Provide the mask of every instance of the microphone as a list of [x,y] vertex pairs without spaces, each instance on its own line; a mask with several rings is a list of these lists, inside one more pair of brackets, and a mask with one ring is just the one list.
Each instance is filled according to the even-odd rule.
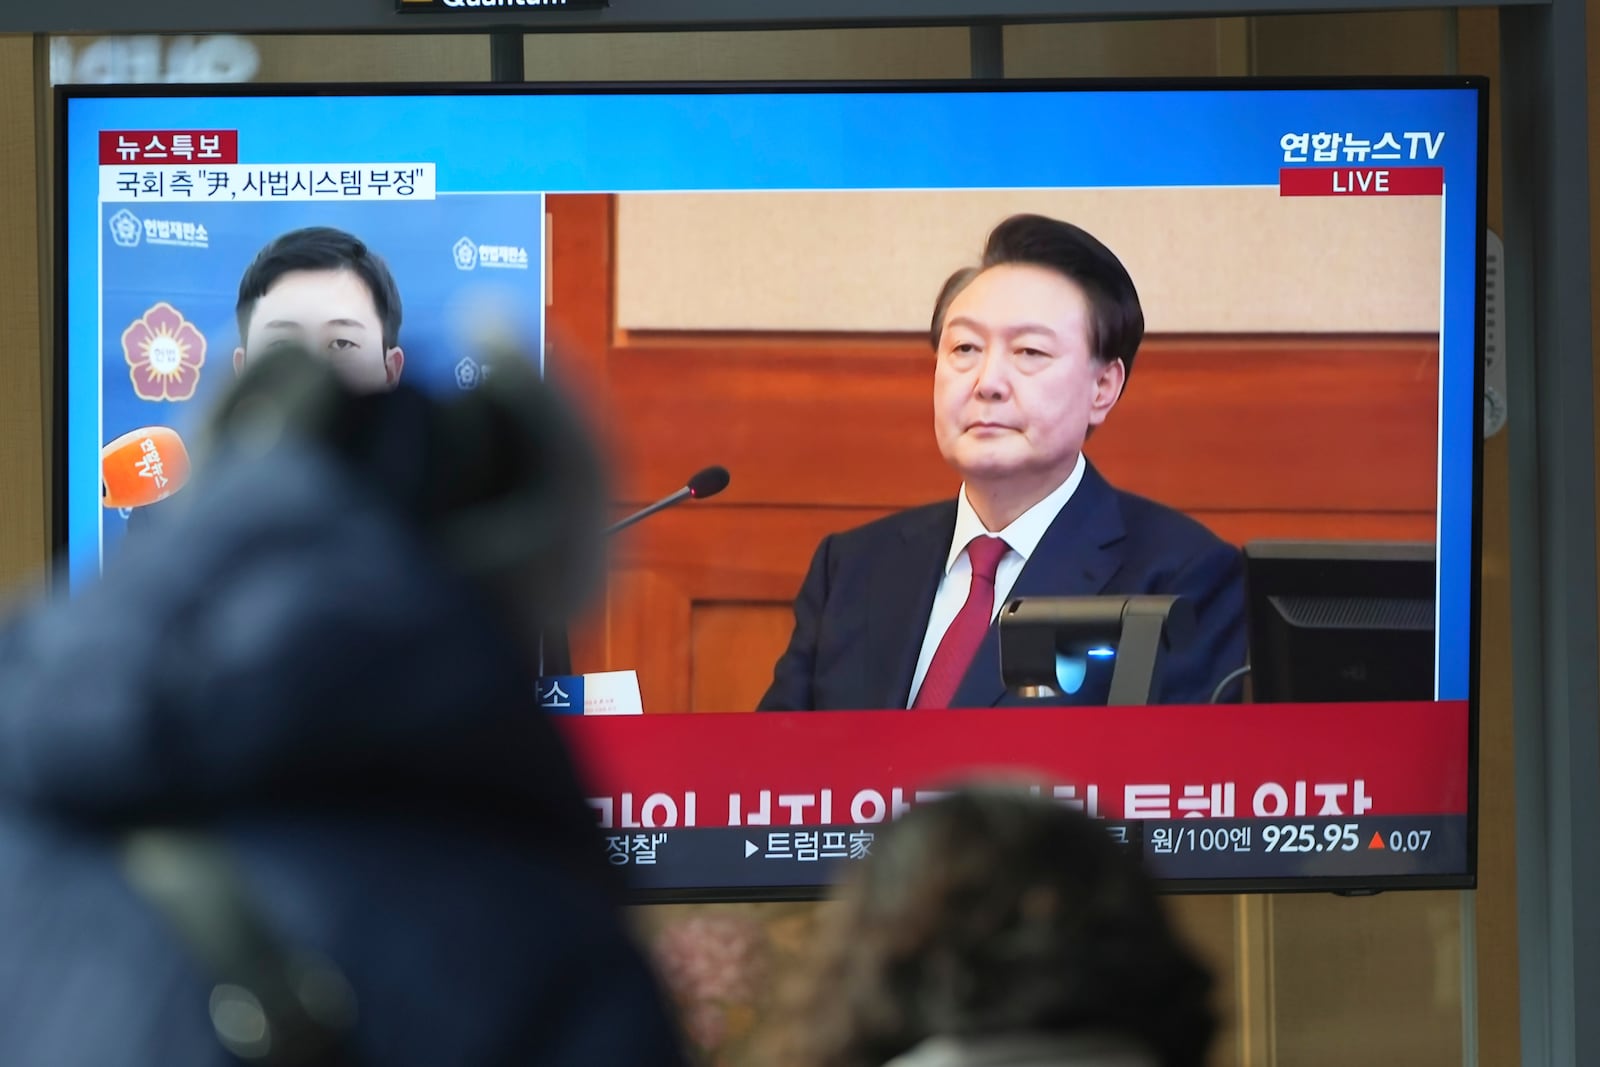
[[102,506],[111,509],[131,508],[153,504],[173,494],[185,485],[190,475],[190,457],[182,440],[174,429],[161,426],[149,426],[125,433],[101,449]]
[[705,499],[718,493],[727,487],[730,481],[729,472],[723,466],[713,466],[704,469],[692,476],[684,487],[613,525],[604,532],[609,536],[659,511],[689,499]]

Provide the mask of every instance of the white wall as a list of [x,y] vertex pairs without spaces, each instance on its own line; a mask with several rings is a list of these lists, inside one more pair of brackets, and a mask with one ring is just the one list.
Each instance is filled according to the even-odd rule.
[[1438,331],[1441,200],[1421,197],[1280,198],[1274,189],[1227,189],[1050,190],[1046,191],[633,194],[620,197],[618,224],[618,326],[629,329],[922,331],[927,325],[934,297],[948,273],[977,259],[989,228],[1012,211],[1035,211],[1067,219],[1094,233],[1124,260],[1140,292],[1151,333],[1413,333]]

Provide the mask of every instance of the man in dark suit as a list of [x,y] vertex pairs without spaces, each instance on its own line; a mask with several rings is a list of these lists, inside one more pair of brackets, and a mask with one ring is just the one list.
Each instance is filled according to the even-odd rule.
[[[403,316],[402,297],[387,262],[362,239],[344,230],[326,226],[309,226],[282,233],[263,246],[240,277],[236,306],[239,343],[231,356],[236,373],[243,373],[248,362],[280,345],[302,348],[324,358],[351,390],[361,394],[382,394],[396,389],[400,382],[406,358],[399,337]],[[551,674],[570,673],[570,655],[565,628],[553,627],[543,637],[543,670]],[[160,518],[161,503],[133,509],[127,518],[130,537],[143,537]]]
[[[236,374],[243,372],[247,360],[284,343],[302,347],[323,357],[356,392],[368,393],[388,392],[399,383],[405,355],[397,340],[403,315],[400,294],[386,262],[355,235],[330,227],[306,227],[280,234],[261,249],[240,278],[236,307],[239,342],[231,357]],[[130,509],[126,519],[129,537],[144,537],[165,510],[160,502]]]
[[[1035,215],[1018,215],[1004,221],[990,234],[980,266],[953,274],[936,302],[930,333],[935,352],[934,421],[939,451],[964,480],[957,499],[910,510],[823,539],[795,604],[796,626],[760,710],[980,707],[1016,702],[1001,683],[996,615],[1008,600],[1028,597],[1150,594],[1181,595],[1191,603],[1197,624],[1193,641],[1166,659],[1154,702],[1206,703],[1222,680],[1246,661],[1242,555],[1189,517],[1111,486],[1082,455],[1084,442],[1120,399],[1145,328],[1134,282],[1113,252],[1077,226]],[[1090,670],[1061,703],[1104,704],[1110,672]]]

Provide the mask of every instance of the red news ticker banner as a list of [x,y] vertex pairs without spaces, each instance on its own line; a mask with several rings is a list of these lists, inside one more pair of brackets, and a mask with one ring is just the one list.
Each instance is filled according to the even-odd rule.
[[1280,196],[1437,196],[1443,193],[1445,170],[1441,167],[1301,167],[1280,169]]
[[1039,786],[1042,792],[1111,820],[1197,816],[1259,818],[1371,815],[1464,815],[1467,810],[1469,712],[1467,702],[1110,708],[1008,708],[971,711],[885,711],[556,717],[578,760],[602,826],[647,827],[846,824],[880,822],[957,780],[988,774]]
[[238,134],[236,130],[144,130],[140,131],[99,131],[99,163],[103,166],[126,165],[182,165],[198,163],[233,164],[238,163]]

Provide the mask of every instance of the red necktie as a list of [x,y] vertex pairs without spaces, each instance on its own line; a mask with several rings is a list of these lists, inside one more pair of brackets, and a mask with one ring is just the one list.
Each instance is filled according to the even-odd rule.
[[965,549],[973,571],[967,599],[943,635],[913,704],[913,708],[947,708],[993,620],[996,572],[1000,561],[1010,549],[1005,541],[996,537],[980,536],[971,541]]

